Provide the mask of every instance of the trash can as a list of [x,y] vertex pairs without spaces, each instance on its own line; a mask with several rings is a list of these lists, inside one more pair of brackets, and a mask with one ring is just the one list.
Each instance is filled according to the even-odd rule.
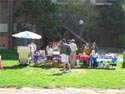
[[123,52],[123,60],[122,67],[125,68],[125,52]]
[[28,64],[29,62],[28,63],[29,59],[28,61],[28,56],[30,52],[30,48],[26,46],[18,46],[17,49],[17,51],[19,55],[19,63],[22,64]]

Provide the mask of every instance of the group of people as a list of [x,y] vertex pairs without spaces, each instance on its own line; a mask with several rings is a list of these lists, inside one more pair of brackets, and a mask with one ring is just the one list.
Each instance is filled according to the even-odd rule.
[[83,60],[84,67],[85,66],[89,66],[89,65],[95,68],[96,66],[97,68],[98,64],[96,60],[96,59],[98,56],[98,48],[95,41],[94,43],[93,41],[92,46],[88,43],[86,43],[83,47],[83,56],[89,59],[87,60]]
[[[66,71],[66,65],[68,68],[70,72],[70,69],[75,67],[76,61],[77,52],[78,48],[76,44],[74,39],[70,40],[67,40],[67,42],[64,38],[60,43],[60,48],[61,62],[63,63],[64,67],[64,71]],[[98,53],[98,48],[96,44],[96,42],[93,42],[91,46],[89,43],[85,43],[87,44],[83,45],[82,52],[82,56],[88,58],[84,60],[83,58],[83,63],[84,67],[88,67],[89,65],[94,68],[98,66],[98,62],[96,61],[96,57],[97,58],[99,54]]]
[[67,70],[66,65],[68,68],[70,72],[71,70],[69,69],[74,68],[75,64],[76,55],[76,51],[78,50],[76,43],[75,45],[75,40],[74,39],[70,40],[67,40],[67,43],[65,39],[64,38],[61,42],[60,40],[60,46],[59,44],[61,57],[61,62],[63,63],[64,67],[64,72],[66,72],[66,68]]
[[[60,57],[61,55],[61,60],[60,60],[63,64],[64,68],[64,72],[68,71],[67,70],[67,68],[70,72],[72,67],[73,68],[74,68],[76,63],[76,59],[77,51],[78,49],[77,44],[76,44],[74,39],[67,39],[69,40],[62,39],[59,43],[57,49],[58,47],[59,53]],[[98,49],[96,43],[97,42],[93,42],[92,46],[91,47],[89,43],[87,43],[84,45],[83,46],[82,54],[84,57],[88,57],[89,59],[88,61],[84,61],[83,59],[83,62],[84,66],[89,65],[94,66],[92,67],[97,67],[96,56],[97,58],[98,53]],[[52,60],[53,58],[53,53],[54,51],[52,43],[50,43],[49,46],[46,47],[46,54],[47,60]],[[29,46],[31,50],[30,51],[30,56],[33,60],[34,54],[36,54],[37,47],[35,43],[33,42],[35,41],[31,41],[31,43],[27,46]]]
[[[68,40],[63,39],[58,43],[59,44],[55,46],[57,47],[53,47],[53,45],[51,41],[49,45],[47,45],[46,50],[46,54],[47,60],[52,60],[54,56],[58,55],[62,58],[60,58],[60,62],[63,63],[64,68],[64,72],[66,72],[68,68],[68,71],[70,71],[72,70],[70,69],[75,67],[76,54],[78,49],[74,39],[70,39],[72,40],[68,39]],[[54,51],[55,49],[57,51],[58,48],[58,53],[56,52],[55,54]]]

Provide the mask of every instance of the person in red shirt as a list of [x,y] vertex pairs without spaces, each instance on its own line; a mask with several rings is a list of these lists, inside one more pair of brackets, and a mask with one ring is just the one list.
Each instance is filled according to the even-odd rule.
[[89,43],[86,43],[86,44],[83,49],[83,55],[88,55],[89,56],[91,52],[91,48]]
[[86,44],[83,49],[83,66],[86,67],[89,65],[89,57],[91,52],[91,48],[89,43],[86,43]]

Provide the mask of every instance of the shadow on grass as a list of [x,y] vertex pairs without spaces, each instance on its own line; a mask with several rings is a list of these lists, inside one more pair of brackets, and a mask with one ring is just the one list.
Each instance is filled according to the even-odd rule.
[[20,69],[25,67],[29,65],[26,65],[28,64],[22,65],[18,64],[20,65],[7,66],[4,66],[5,71],[7,69]]
[[[99,68],[95,67],[95,68],[88,66],[90,67],[79,66],[75,66],[77,67],[72,68],[73,70],[78,69],[85,69],[92,70],[90,69],[94,70],[92,69],[97,70],[115,70],[117,68]],[[59,68],[60,71],[64,71],[63,67],[51,66],[47,66],[39,64],[37,64],[29,67],[32,67],[37,68],[46,69]],[[60,75],[60,73],[55,73],[57,74],[52,74],[55,75]]]
[[48,69],[55,68],[54,66],[47,66],[39,64],[35,64],[30,66],[31,67],[44,69]]
[[57,72],[59,73],[55,73],[51,75],[47,75],[50,76],[60,76],[64,74],[63,72]]
[[102,68],[94,67],[96,68],[92,67],[88,66],[89,67],[80,66],[78,66],[71,69],[85,69],[92,70],[90,69],[95,70],[115,70],[117,68]]
[[59,73],[56,73],[51,76],[59,76],[63,75],[63,72]]
[[115,70],[117,68],[96,68],[94,69],[101,70]]

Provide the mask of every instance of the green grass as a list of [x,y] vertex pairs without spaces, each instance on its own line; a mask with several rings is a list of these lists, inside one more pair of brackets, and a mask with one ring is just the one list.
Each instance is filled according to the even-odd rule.
[[118,58],[123,58],[123,54],[118,54]]
[[[72,69],[72,73],[60,74],[59,73],[62,68],[48,68],[44,67],[40,64],[39,64],[35,66],[27,65],[29,66],[23,66],[19,65],[18,60],[18,55],[16,51],[17,50],[6,49],[8,50],[0,50],[0,53],[2,56],[4,68],[3,70],[0,70],[0,87],[14,87],[18,88],[25,87],[35,87],[52,88],[56,88],[60,87],[61,88],[66,87],[70,87],[89,88],[98,88],[102,89],[111,88],[118,88],[122,89],[125,88],[125,68],[121,68],[122,64],[122,62],[119,62],[116,69],[115,70],[97,69],[88,69],[80,68]],[[122,54],[118,54],[119,59],[120,58],[124,58]]]
[[119,62],[116,69],[115,70],[97,69],[88,69],[80,68],[72,69],[72,72],[64,74],[58,74],[58,72],[63,68],[51,68],[53,67],[47,68],[45,67],[40,64],[40,63],[35,66],[28,65],[28,66],[20,66],[17,60],[3,60],[4,69],[2,70],[0,70],[0,87],[14,87],[18,88],[25,87],[33,87],[53,88],[58,88],[69,87],[88,88],[97,88],[101,89],[114,88],[122,89],[125,88],[125,68],[121,68],[122,64],[122,62]]

